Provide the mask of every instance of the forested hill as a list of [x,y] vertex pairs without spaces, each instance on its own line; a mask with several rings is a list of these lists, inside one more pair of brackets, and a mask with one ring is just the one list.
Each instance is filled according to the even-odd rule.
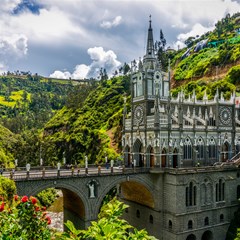
[[0,129],[2,138],[0,145],[0,165],[7,167],[13,166],[14,159],[18,159],[21,166],[25,165],[27,161],[39,161],[40,147],[39,133],[41,128],[49,121],[56,111],[60,110],[68,101],[68,95],[73,89],[75,84],[73,81],[52,79],[46,78],[36,75],[27,74],[22,76],[20,73],[14,74],[9,73],[0,77]]
[[42,141],[44,144],[43,148],[44,148],[45,159],[49,159],[49,160],[66,158],[67,163],[75,164],[84,163],[85,156],[88,156],[90,163],[98,163],[105,162],[105,158],[107,155],[109,159],[116,159],[120,156],[121,142],[122,119],[123,101],[124,94],[129,95],[130,84],[130,80],[129,76],[121,76],[106,80],[102,80],[96,85],[78,87],[72,95],[74,104],[65,107],[61,110],[46,124]]

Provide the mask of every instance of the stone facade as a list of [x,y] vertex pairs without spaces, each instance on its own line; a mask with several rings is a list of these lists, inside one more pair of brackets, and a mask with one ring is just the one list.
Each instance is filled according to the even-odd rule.
[[157,190],[156,202],[152,209],[135,201],[124,200],[130,205],[130,209],[124,215],[126,219],[137,226],[144,227],[152,234],[162,240],[193,240],[197,239],[224,240],[230,221],[233,217],[238,205],[237,200],[240,196],[240,180],[238,170],[238,164],[240,145],[240,128],[239,105],[235,103],[235,93],[232,94],[229,100],[225,100],[222,93],[217,92],[211,101],[204,92],[202,101],[197,99],[195,93],[189,97],[185,97],[183,91],[175,98],[170,95],[170,67],[167,73],[161,70],[161,65],[155,54],[152,27],[150,18],[148,34],[146,53],[142,60],[140,59],[138,64],[134,61],[131,67],[131,112],[127,112],[126,107],[124,109],[123,126],[123,136],[122,140],[124,161],[126,166],[151,167],[150,173],[158,180],[154,183]]

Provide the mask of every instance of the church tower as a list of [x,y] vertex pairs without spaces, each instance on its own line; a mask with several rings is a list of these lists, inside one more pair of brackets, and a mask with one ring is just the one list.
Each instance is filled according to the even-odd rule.
[[[161,68],[161,64],[157,58],[153,35],[151,16],[150,15],[149,21],[148,34],[147,38],[146,51],[143,59],[139,59],[138,63],[134,60],[131,65],[131,90],[132,100],[131,105],[132,109],[131,124],[132,127],[131,132],[131,137],[132,141],[136,140],[137,138],[141,138],[141,142],[146,141],[140,147],[132,142],[131,145],[133,146],[133,152],[143,152],[139,155],[133,156],[137,163],[137,166],[142,166],[146,162],[144,158],[145,153],[146,149],[143,148],[147,143],[147,133],[149,126],[148,118],[152,117],[156,114],[156,110],[158,103],[158,99],[163,99],[167,100],[169,95],[169,74],[163,72]],[[159,122],[159,115],[157,120]]]
[[133,112],[135,117],[134,122],[136,124],[144,124],[144,116],[151,115],[151,111],[154,107],[154,102],[157,95],[161,98],[167,98],[169,95],[169,77],[166,73],[161,70],[161,64],[158,60],[156,54],[156,50],[154,46],[153,32],[151,20],[151,16],[150,16],[148,32],[146,51],[142,61],[140,58],[138,64],[133,60],[131,68],[132,74],[132,79],[131,77],[132,85],[132,94]]

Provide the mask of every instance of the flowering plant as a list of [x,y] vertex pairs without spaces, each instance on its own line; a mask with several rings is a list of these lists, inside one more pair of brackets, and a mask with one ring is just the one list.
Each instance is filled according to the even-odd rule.
[[30,198],[24,195],[21,199],[19,196],[15,195],[12,201],[5,202],[3,198],[0,198],[0,240],[4,239],[8,240],[13,239],[20,240],[20,239],[24,240],[31,239],[33,240],[38,239],[51,239],[51,230],[47,226],[51,224],[51,220],[45,211],[46,209],[40,206],[36,198],[31,196]]

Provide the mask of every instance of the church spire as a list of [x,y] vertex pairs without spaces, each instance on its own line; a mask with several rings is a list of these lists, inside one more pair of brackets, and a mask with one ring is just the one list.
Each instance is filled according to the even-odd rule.
[[154,48],[153,33],[151,23],[152,22],[151,19],[151,14],[149,17],[149,23],[148,34],[147,43],[146,56],[154,56]]

